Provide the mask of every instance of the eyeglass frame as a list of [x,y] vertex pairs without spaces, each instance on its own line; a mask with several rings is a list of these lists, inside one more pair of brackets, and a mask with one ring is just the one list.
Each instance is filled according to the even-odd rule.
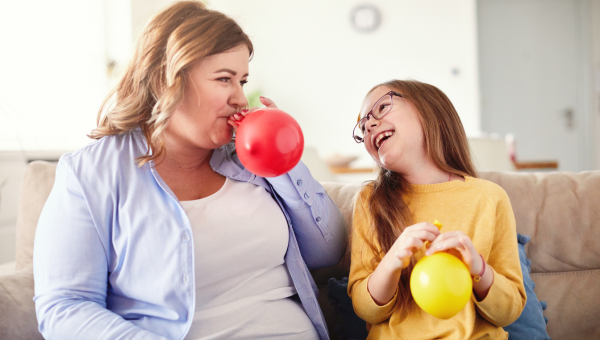
[[[355,142],[359,144],[364,142],[364,137],[362,138],[358,137],[355,133],[356,129],[359,128],[360,122],[365,119],[365,125],[368,120],[370,115],[373,119],[380,120],[391,111],[393,107],[393,96],[397,96],[403,98],[402,95],[394,91],[389,91],[377,100],[369,112],[362,118],[358,120],[353,130],[353,138]],[[374,108],[378,105],[380,101],[387,96],[391,97],[390,98],[390,102],[391,102],[389,110],[378,118],[374,116],[373,112]],[[360,140],[356,139],[360,138]]]

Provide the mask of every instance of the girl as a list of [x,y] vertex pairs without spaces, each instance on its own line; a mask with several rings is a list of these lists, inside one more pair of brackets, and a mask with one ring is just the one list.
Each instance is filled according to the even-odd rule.
[[[350,273],[348,289],[357,315],[370,325],[369,339],[507,339],[508,335],[502,328],[518,318],[526,302],[517,248],[515,220],[508,197],[502,188],[495,184],[478,178],[472,164],[466,136],[458,115],[450,101],[437,87],[419,82],[394,80],[375,86],[366,96],[353,136],[357,143],[364,142],[366,149],[380,168],[378,178],[367,184],[357,197],[354,209]],[[473,278],[473,296],[463,310],[450,319],[442,320],[429,315],[418,307],[412,298],[409,286],[410,275],[415,263],[421,258],[442,251],[449,252],[463,261]],[[432,223],[437,218],[444,224],[443,234]]]

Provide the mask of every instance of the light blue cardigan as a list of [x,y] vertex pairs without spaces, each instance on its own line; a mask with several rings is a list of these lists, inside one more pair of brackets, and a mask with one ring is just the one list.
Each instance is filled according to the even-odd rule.
[[[47,339],[183,339],[190,328],[195,308],[194,250],[190,223],[177,198],[149,163],[139,168],[134,161],[146,153],[146,142],[139,128],[123,135],[106,137],[60,159],[54,186],[41,214],[37,228],[34,252],[35,304],[40,333]],[[256,176],[245,170],[233,153],[234,145],[226,145],[214,151],[210,164],[215,171],[234,180],[245,181],[265,188],[279,204],[288,222],[290,234],[285,260],[304,308],[322,339],[328,339],[326,324],[317,300],[318,291],[308,269],[334,265],[341,260],[347,235],[340,211],[317,181],[312,178],[306,166],[300,162],[289,174],[267,179]]]

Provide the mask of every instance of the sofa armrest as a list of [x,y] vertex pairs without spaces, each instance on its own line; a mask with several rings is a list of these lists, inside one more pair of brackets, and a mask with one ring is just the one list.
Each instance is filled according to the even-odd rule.
[[38,326],[33,298],[34,292],[33,265],[30,265],[12,274],[0,276],[0,339],[23,340],[31,340],[44,339],[38,330]]

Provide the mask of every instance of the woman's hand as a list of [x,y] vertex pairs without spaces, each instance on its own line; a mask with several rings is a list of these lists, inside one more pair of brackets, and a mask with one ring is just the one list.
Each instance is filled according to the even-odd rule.
[[412,225],[406,228],[398,238],[388,253],[387,253],[382,262],[387,261],[386,265],[393,270],[400,270],[405,268],[409,265],[411,257],[424,245],[425,241],[434,241],[440,234],[438,227],[431,223],[427,222],[423,222]]
[[[254,107],[249,109],[245,109],[238,113],[233,114],[228,118],[227,123],[232,126],[235,133],[239,125],[244,118],[249,114],[259,109],[258,107]],[[265,97],[260,97],[260,102],[268,108],[273,108],[278,109],[274,102],[270,99]]]
[[456,256],[464,262],[472,277],[480,274],[484,264],[482,258],[474,247],[471,239],[461,231],[450,231],[442,234],[433,241],[426,253],[427,256],[431,255],[437,252],[444,251],[448,252]]

